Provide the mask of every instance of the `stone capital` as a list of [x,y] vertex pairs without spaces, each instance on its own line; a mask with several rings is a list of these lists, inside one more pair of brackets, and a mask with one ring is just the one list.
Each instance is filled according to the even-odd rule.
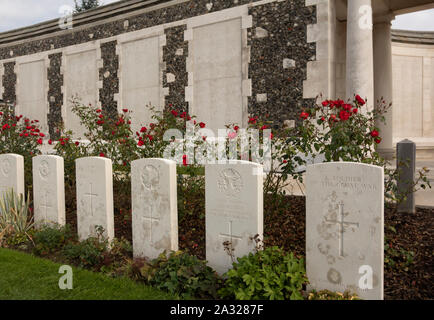
[[395,20],[396,16],[392,13],[391,13],[384,15],[385,14],[379,15],[374,15],[373,18],[373,23],[375,27],[375,25],[384,24],[389,24],[391,25],[393,20]]

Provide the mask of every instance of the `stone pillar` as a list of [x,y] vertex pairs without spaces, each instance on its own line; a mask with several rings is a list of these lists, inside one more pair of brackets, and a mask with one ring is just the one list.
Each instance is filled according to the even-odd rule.
[[405,194],[405,198],[398,206],[398,212],[403,213],[415,213],[415,196],[413,190],[413,185],[415,180],[416,160],[416,144],[408,139],[406,139],[397,143],[397,167],[400,172],[398,183],[398,192]]
[[346,73],[346,92],[347,98],[353,100],[354,94],[358,94],[363,98],[367,98],[369,111],[373,108],[374,93],[373,56],[373,43],[372,20],[372,9],[371,0],[352,0],[348,2],[347,22]]
[[[392,17],[386,16],[379,21],[374,23],[373,33],[374,45],[374,95],[376,103],[384,100],[387,106],[388,105],[393,102],[393,87],[392,64],[392,50],[391,23]],[[382,140],[378,146],[378,150],[381,155],[387,159],[391,159],[394,155],[393,140],[393,105],[391,106],[385,115],[385,124],[380,121],[375,125],[380,129],[380,133]]]

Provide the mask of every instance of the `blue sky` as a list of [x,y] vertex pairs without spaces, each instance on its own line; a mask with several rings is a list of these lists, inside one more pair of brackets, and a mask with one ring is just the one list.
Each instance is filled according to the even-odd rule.
[[[59,9],[64,5],[68,5],[73,6],[74,0],[0,0],[0,32],[1,32],[27,26],[47,20],[59,17],[60,16]],[[412,14],[398,16],[392,26],[397,29],[401,29],[425,31],[434,31],[434,9],[414,13]],[[103,0],[103,4],[107,4],[118,1],[116,0]]]

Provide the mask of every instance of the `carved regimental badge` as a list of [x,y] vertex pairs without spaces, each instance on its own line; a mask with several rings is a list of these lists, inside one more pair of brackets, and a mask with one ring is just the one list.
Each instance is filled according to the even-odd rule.
[[243,182],[240,173],[234,169],[230,168],[231,169],[225,169],[220,172],[218,183],[218,187],[221,192],[228,196],[235,196],[240,193],[243,187]]
[[151,165],[147,165],[142,169],[141,176],[141,182],[144,189],[144,190],[151,191],[157,189],[160,181],[160,177],[158,169],[155,166]]

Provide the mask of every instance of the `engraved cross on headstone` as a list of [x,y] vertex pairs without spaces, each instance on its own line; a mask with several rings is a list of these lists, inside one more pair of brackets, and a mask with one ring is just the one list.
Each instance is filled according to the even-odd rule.
[[338,216],[338,220],[330,220],[326,219],[325,221],[330,224],[338,224],[339,228],[338,233],[339,231],[339,255],[344,258],[344,234],[345,232],[347,227],[352,226],[359,227],[359,223],[353,222],[348,222],[344,221],[344,204],[342,200],[339,204],[338,210],[339,210]]
[[229,232],[228,234],[224,234],[224,233],[219,234],[219,237],[225,238],[229,239],[229,240],[231,243],[232,244],[233,239],[242,240],[242,238],[241,236],[237,236],[233,235],[233,229],[232,227],[233,221],[229,221]]
[[49,205],[48,200],[48,192],[47,190],[44,194],[43,199],[44,200],[40,205],[40,207],[44,209],[44,221],[47,222],[47,212],[49,208],[53,208]]
[[92,197],[96,197],[99,195],[97,194],[92,193],[92,183],[90,183],[90,192],[83,195],[91,197],[90,198],[90,202],[91,216],[93,216],[93,204]]
[[150,214],[148,215],[144,215],[143,217],[144,223],[149,223],[149,240],[151,243],[153,242],[152,237],[152,232],[153,224],[154,222],[158,222],[160,219],[153,216],[153,212],[154,206],[151,205],[150,208]]

